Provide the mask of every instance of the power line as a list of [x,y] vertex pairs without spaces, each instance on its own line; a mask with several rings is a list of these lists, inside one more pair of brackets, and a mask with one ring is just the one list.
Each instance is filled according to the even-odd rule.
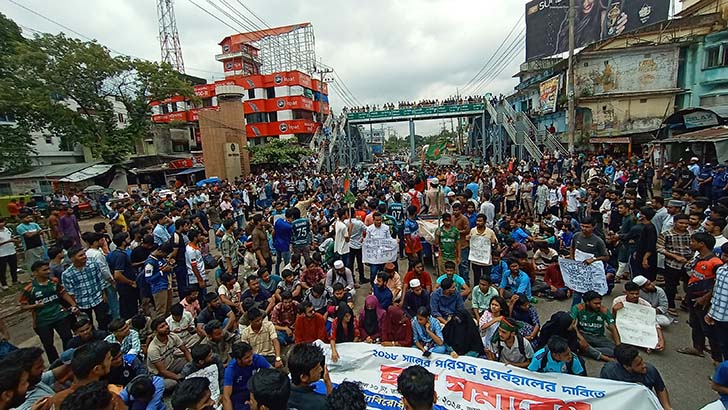
[[509,56],[506,61],[505,57],[494,71],[491,76],[480,85],[477,90],[485,90],[487,86],[491,84],[511,63],[515,58],[519,56],[521,52],[525,49],[525,34],[519,42],[514,43],[514,45],[505,56]]
[[473,84],[471,90],[477,94],[483,88],[483,84],[486,83],[501,66],[504,60],[511,55],[519,45],[523,45],[525,38],[525,27],[519,35],[510,42],[510,44],[506,45],[502,52],[494,57],[496,60],[490,65],[488,70],[479,78],[477,82]]
[[516,22],[508,34],[504,39],[496,50],[490,57],[487,62],[483,65],[476,75],[468,81],[462,89],[465,90],[469,88],[477,79],[488,67],[488,66],[500,50],[505,44],[511,36],[515,31],[517,27],[521,24],[523,17],[525,17],[525,12]]
[[[103,44],[97,40],[83,34],[69,27],[34,10],[14,0],[8,0],[8,1],[21,8],[31,13],[80,37],[91,42],[95,42],[109,50],[111,53],[136,59],[143,60],[149,60],[147,59],[113,49],[107,45]],[[190,70],[220,75],[219,72],[190,67],[186,67]],[[51,34],[46,32],[25,26],[20,26],[32,31],[41,34]]]

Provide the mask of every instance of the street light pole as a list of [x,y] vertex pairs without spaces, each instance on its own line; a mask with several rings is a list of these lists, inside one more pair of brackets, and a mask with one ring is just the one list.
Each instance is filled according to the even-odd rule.
[[575,0],[569,0],[568,20],[569,26],[569,52],[568,59],[567,82],[568,110],[568,148],[570,153],[573,154],[575,150],[575,94],[574,63],[575,35]]

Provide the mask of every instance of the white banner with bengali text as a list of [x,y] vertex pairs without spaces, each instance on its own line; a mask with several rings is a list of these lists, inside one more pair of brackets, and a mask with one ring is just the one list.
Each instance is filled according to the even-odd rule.
[[624,301],[623,308],[617,311],[616,325],[618,330],[621,342],[632,345],[651,349],[655,348],[658,342],[658,335],[656,327],[656,310],[650,306],[641,305]]
[[490,238],[489,236],[471,235],[470,242],[469,261],[481,265],[491,266],[491,258],[492,246]]
[[362,259],[363,263],[372,264],[383,264],[397,260],[399,249],[399,244],[397,240],[392,238],[381,238],[379,239],[365,238],[362,245]]
[[387,410],[401,409],[401,397],[397,391],[397,378],[404,369],[413,365],[421,365],[435,375],[435,390],[439,398],[434,409],[539,410],[658,410],[662,408],[653,392],[642,385],[595,378],[551,373],[537,373],[496,362],[464,356],[453,360],[449,355],[433,354],[429,359],[423,358],[420,351],[414,348],[390,347],[361,343],[350,343],[336,344],[340,358],[335,364],[330,361],[330,346],[317,341],[324,350],[332,382],[353,381],[361,384],[366,397],[368,409]]
[[[200,377],[207,378],[210,382],[209,388],[211,393],[211,398],[215,403],[219,403],[221,395],[219,383],[219,374],[217,365],[213,364],[188,375],[186,378]],[[221,404],[217,404],[215,408],[219,410],[223,408]]]
[[581,261],[576,261],[571,259],[559,258],[559,264],[561,272],[565,285],[570,289],[577,292],[584,293],[590,290],[595,291],[601,295],[605,295],[608,291],[604,266],[602,262],[598,261],[591,264],[587,264]]

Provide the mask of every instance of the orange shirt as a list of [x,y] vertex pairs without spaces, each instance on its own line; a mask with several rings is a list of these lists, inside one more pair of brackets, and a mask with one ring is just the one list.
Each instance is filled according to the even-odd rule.
[[297,318],[295,323],[294,338],[295,343],[310,343],[319,340],[326,342],[328,342],[328,338],[326,332],[326,321],[321,314],[315,313],[312,318],[307,318],[304,314],[300,314]]

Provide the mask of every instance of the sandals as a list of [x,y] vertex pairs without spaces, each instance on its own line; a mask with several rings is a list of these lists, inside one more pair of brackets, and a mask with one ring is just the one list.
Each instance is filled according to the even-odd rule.
[[695,356],[698,357],[704,357],[704,353],[699,351],[696,349],[692,347],[684,347],[676,350],[678,353]]
[[672,308],[669,308],[667,311],[668,315],[675,317],[678,317],[678,313],[676,309]]

